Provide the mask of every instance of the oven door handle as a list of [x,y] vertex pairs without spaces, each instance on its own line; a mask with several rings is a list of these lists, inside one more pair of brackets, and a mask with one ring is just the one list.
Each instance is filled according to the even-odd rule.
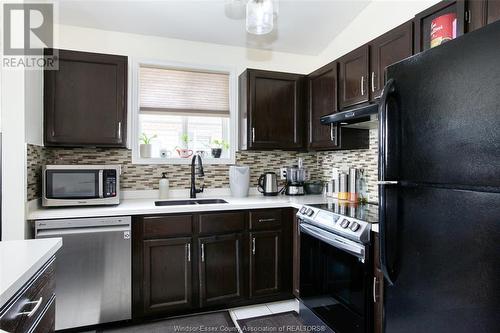
[[300,226],[300,231],[305,233],[330,245],[336,248],[344,251],[355,256],[363,262],[365,261],[365,257],[366,251],[364,246],[354,242],[338,236],[334,234],[323,230],[319,228],[301,223]]

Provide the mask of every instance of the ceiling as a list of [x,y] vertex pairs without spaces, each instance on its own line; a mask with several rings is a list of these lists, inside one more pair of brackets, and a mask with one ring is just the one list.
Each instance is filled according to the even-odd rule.
[[[63,24],[115,31],[164,37],[234,46],[262,49],[308,55],[318,55],[329,43],[337,35],[365,8],[370,0],[350,1],[324,0],[320,1],[294,0],[280,0],[278,4],[278,18],[274,31],[268,35],[258,36],[247,34],[245,28],[244,8],[246,0],[206,0],[202,1],[182,0],[133,1],[115,0],[90,1],[86,0],[59,0],[59,22]],[[242,9],[242,17],[237,18],[238,9]]]

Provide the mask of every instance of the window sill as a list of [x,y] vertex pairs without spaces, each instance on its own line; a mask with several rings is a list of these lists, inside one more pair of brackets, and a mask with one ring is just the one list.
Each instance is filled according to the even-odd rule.
[[[132,164],[145,165],[189,165],[191,164],[192,156],[188,158],[133,158]],[[220,165],[235,164],[235,158],[202,158],[202,163],[205,165]]]

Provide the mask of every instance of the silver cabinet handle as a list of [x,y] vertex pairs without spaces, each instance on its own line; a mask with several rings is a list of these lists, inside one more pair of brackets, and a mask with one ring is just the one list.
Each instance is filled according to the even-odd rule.
[[273,222],[278,220],[275,218],[268,218],[266,219],[260,219],[257,221],[261,223],[266,222]]
[[361,76],[361,95],[364,96],[364,76]]
[[373,302],[376,303],[377,303],[376,286],[377,282],[377,278],[376,275],[373,279]]
[[32,317],[37,311],[41,305],[43,300],[43,297],[39,297],[41,298],[37,301],[32,301],[25,303],[28,304],[35,304],[35,305],[31,311],[27,312],[21,312],[17,314],[19,315],[27,315],[27,317]]
[[375,92],[375,72],[372,72],[371,75],[371,87],[372,92]]
[[255,142],[255,129],[256,128],[252,127],[251,132],[252,138],[252,142]]
[[335,145],[337,145],[337,125],[335,125],[332,123],[329,125],[331,126],[330,130],[330,134],[331,140],[334,144]]
[[122,122],[120,122],[122,121],[118,122],[118,139],[121,140],[121,132]]
[[186,243],[187,255],[187,259],[189,263],[191,260],[191,254],[190,243],[188,243],[187,245]]
[[204,244],[201,244],[201,261],[204,262],[205,260],[204,248]]
[[256,237],[252,238],[252,254],[255,255],[256,251],[256,242],[255,238]]

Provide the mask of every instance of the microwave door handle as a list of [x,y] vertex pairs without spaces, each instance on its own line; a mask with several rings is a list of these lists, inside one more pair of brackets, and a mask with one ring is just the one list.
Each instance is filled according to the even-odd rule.
[[103,190],[103,170],[99,170],[98,181],[99,185],[98,186],[99,194],[99,198],[103,198],[104,197]]
[[365,261],[365,250],[364,246],[359,245],[347,240],[342,239],[342,240],[333,234],[322,230],[318,228],[311,226],[300,224],[300,231],[305,233],[330,245],[338,249],[342,250],[355,256],[363,262]]

